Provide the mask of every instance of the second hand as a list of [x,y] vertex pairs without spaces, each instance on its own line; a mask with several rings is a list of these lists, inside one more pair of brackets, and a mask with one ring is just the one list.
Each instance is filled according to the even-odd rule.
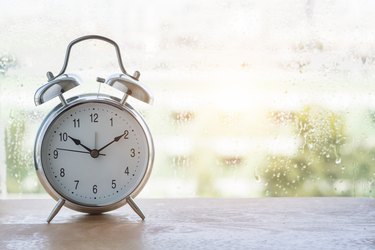
[[[62,148],[56,148],[56,150],[66,151],[73,152],[81,153],[90,154],[90,152],[77,150],[68,149]],[[105,156],[105,154],[101,154],[101,152],[99,155]]]

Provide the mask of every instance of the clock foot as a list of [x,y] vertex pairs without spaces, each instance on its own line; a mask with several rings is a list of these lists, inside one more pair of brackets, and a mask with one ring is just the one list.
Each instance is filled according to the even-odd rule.
[[60,210],[64,204],[65,202],[65,200],[60,198],[55,206],[51,212],[47,219],[47,223],[51,223],[49,222],[52,221],[52,220],[57,214]]
[[137,205],[132,198],[133,197],[128,197],[127,200],[127,202],[134,211],[135,212],[139,215],[142,220],[146,219],[145,218],[145,217],[143,213],[139,207]]

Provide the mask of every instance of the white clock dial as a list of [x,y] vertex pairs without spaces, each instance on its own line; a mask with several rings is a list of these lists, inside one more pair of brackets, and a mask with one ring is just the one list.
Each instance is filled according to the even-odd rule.
[[51,122],[45,133],[41,148],[41,160],[44,172],[50,185],[64,198],[73,202],[86,206],[106,206],[122,200],[134,191],[142,180],[147,170],[149,155],[149,146],[145,132],[139,122],[130,112],[105,102],[97,102],[91,101],[78,104],[66,110]]

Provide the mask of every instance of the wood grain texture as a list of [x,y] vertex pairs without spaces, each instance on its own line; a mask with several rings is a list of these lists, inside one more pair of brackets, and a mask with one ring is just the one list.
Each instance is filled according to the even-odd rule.
[[258,199],[136,199],[146,216],[146,220],[142,222],[127,206],[103,215],[87,215],[63,208],[50,225],[44,222],[55,203],[51,200],[0,200],[0,249],[195,249],[355,249],[375,249],[375,200],[364,198],[262,198]]

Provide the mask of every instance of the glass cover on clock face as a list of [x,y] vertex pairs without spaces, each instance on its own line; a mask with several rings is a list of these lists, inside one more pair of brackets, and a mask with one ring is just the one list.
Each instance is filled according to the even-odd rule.
[[51,123],[46,132],[41,146],[41,158],[44,172],[49,182],[60,195],[69,200],[83,205],[102,206],[112,204],[123,199],[135,190],[145,174],[149,158],[149,150],[146,135],[140,123],[128,112],[106,103],[94,102],[86,102],[72,107],[60,115]]

